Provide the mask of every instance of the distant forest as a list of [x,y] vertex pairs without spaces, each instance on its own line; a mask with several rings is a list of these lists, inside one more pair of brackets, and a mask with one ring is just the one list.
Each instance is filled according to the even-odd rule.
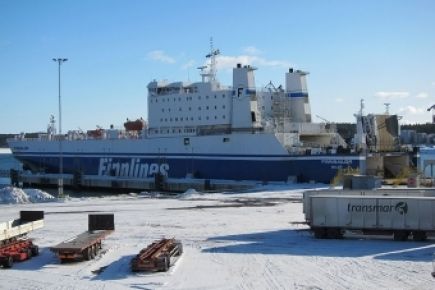
[[[336,125],[338,133],[347,141],[351,140],[356,132],[356,124],[352,123],[333,123]],[[435,134],[435,124],[414,124],[412,125],[401,125],[401,130],[414,130],[419,133]],[[16,134],[0,134],[0,148],[4,148],[8,147],[6,141],[7,138],[13,138]],[[37,137],[39,133],[28,133],[25,137],[32,138]]]

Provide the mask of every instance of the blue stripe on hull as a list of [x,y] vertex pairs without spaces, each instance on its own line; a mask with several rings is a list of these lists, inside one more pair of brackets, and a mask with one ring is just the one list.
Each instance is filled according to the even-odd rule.
[[[289,176],[295,176],[299,182],[307,182],[311,180],[319,182],[328,183],[334,178],[338,169],[350,167],[355,168],[361,167],[363,161],[356,156],[349,161],[349,156],[345,156],[347,160],[341,159],[337,155],[335,163],[321,158],[309,160],[296,158],[292,160],[269,160],[265,159],[257,160],[241,160],[209,159],[203,158],[199,159],[191,158],[146,158],[137,158],[111,157],[64,157],[64,173],[72,174],[78,172],[87,175],[97,175],[126,176],[139,178],[152,177],[157,171],[166,174],[171,178],[185,178],[189,173],[197,178],[210,179],[241,180],[274,181],[287,181]],[[33,157],[17,156],[24,164],[34,172],[59,173],[59,158],[53,157],[31,156]]]

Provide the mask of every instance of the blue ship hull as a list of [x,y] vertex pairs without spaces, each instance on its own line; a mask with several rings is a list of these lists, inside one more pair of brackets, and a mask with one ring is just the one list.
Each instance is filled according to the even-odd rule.
[[[266,182],[285,182],[294,177],[299,182],[305,182],[314,181],[328,184],[336,176],[338,169],[351,168],[365,168],[365,158],[358,155],[322,155],[290,156],[275,155],[271,156],[239,155],[176,154],[168,154],[159,156],[143,154],[85,154],[79,155],[68,153],[63,155],[63,173],[102,176],[115,176],[141,179],[151,178],[158,173],[173,178],[185,178],[189,176],[202,179],[233,180],[252,180]],[[24,167],[34,172],[53,173],[59,173],[59,156],[55,153],[37,154],[18,154],[14,156],[23,163]]]

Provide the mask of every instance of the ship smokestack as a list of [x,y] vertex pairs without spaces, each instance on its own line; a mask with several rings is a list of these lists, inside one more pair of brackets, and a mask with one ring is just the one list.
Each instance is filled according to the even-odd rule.
[[310,106],[308,93],[306,79],[306,75],[309,73],[299,70],[294,71],[294,68],[289,68],[289,72],[286,75],[286,92],[291,101],[291,113],[293,117],[293,122],[311,122],[311,110]]

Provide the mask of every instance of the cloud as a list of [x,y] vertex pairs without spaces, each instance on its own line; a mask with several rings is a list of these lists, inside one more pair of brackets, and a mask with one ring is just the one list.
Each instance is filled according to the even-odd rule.
[[166,54],[164,51],[160,50],[155,50],[148,53],[147,56],[149,59],[166,63],[172,64],[176,62],[175,59]]
[[182,65],[181,68],[184,70],[188,69],[194,66],[196,62],[193,60],[189,60],[189,61]]
[[399,91],[391,91],[389,92],[385,91],[375,92],[375,96],[384,100],[391,99],[401,99],[406,98],[409,96],[409,92]]
[[249,46],[244,48],[243,49],[244,53],[248,54],[249,55],[258,55],[262,53],[262,51],[253,46]]
[[257,56],[249,55],[229,56],[219,55],[217,58],[217,69],[231,69],[235,67],[239,62],[243,65],[254,65],[263,66],[276,67],[287,68],[293,66],[290,62],[282,60],[270,60]]
[[343,98],[337,97],[339,98],[335,98],[335,100],[337,103],[341,103],[345,100]]
[[400,108],[399,111],[401,113],[412,115],[420,115],[425,113],[427,111],[423,108],[419,108],[414,106],[408,105],[408,106]]
[[428,97],[429,96],[428,93],[424,92],[422,92],[418,94],[415,96],[415,98],[424,99]]
[[435,82],[434,80],[431,84],[434,86],[435,86]]

